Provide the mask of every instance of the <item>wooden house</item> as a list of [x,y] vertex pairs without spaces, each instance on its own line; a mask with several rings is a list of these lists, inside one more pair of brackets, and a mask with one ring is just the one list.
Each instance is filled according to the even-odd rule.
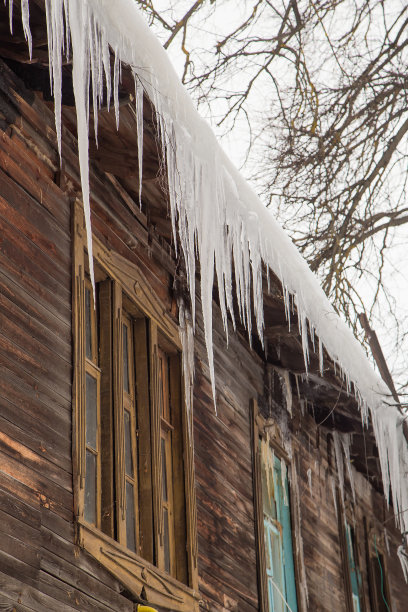
[[[382,405],[362,422],[361,410],[372,408],[357,375],[336,365],[339,328],[333,318],[313,344],[313,322],[305,328],[298,287],[282,285],[279,270],[263,265],[259,280],[263,300],[263,342],[246,324],[256,321],[257,304],[239,296],[245,288],[237,266],[230,274],[232,292],[213,279],[214,257],[206,267],[192,267],[197,254],[202,264],[212,220],[203,216],[203,235],[194,238],[189,263],[178,242],[184,226],[176,224],[170,198],[173,188],[182,202],[197,176],[178,177],[170,168],[170,144],[183,145],[169,136],[167,109],[151,91],[163,83],[150,66],[138,66],[140,89],[134,87],[135,66],[115,61],[113,42],[110,54],[91,55],[92,63],[112,64],[112,84],[120,123],[106,103],[98,111],[98,147],[90,134],[89,159],[91,230],[85,224],[86,163],[78,159],[79,89],[73,85],[84,39],[72,28],[73,53],[54,74],[54,94],[61,97],[61,159],[49,75],[50,58],[58,68],[58,35],[63,37],[62,1],[24,0],[0,5],[0,609],[5,611],[126,612],[133,610],[271,612],[407,612],[408,591],[403,572],[407,550],[404,536],[407,448],[396,406]],[[127,11],[129,29],[136,10],[131,1],[67,0],[65,24],[86,13],[100,40],[115,27],[113,12]],[[389,496],[383,449],[389,439],[401,446],[386,449],[393,495]],[[134,30],[135,47],[152,43],[144,30]],[[364,372],[371,366],[357,350],[354,364]],[[294,275],[306,278],[305,265],[298,263]],[[161,56],[156,72],[171,70]],[[91,95],[89,102],[91,121],[97,105]],[[90,231],[93,239],[93,262],[89,263]],[[208,303],[213,310],[209,334]],[[201,124],[194,146],[200,144]]]

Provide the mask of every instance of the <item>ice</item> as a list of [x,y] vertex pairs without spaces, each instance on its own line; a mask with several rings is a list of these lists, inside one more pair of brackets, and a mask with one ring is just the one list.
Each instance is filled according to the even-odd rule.
[[287,468],[286,463],[282,458],[280,462],[281,464],[281,479],[283,494],[284,501],[284,505],[287,506],[289,505],[286,491],[287,485]]
[[194,334],[190,315],[185,308],[184,302],[180,299],[178,304],[179,308],[179,331],[182,348],[183,372],[185,394],[185,400],[187,413],[190,442],[192,444],[193,437],[192,433],[193,407],[194,368]]
[[397,550],[397,554],[400,561],[402,570],[404,575],[405,580],[408,584],[408,556],[406,550],[406,548],[402,545],[400,545]]
[[312,477],[312,472],[311,468],[308,468],[307,472],[308,484],[311,498],[312,496],[313,498],[313,494]]
[[268,432],[266,436],[261,438],[261,463],[265,466],[266,482],[266,486],[268,497],[273,500],[274,497],[274,463],[275,457],[274,452],[270,444],[270,437]]
[[28,45],[29,51],[30,61],[32,57],[32,39],[31,32],[29,24],[29,0],[21,0],[22,22],[24,34]]
[[[63,55],[70,53],[69,40],[72,48],[73,82],[77,117],[80,170],[88,243],[89,258],[92,264],[92,251],[88,157],[89,125],[89,91],[91,85],[95,127],[97,135],[97,110],[102,100],[104,81],[106,85],[108,107],[112,91],[116,118],[119,123],[119,88],[122,63],[130,66],[137,83],[152,102],[156,112],[167,175],[174,244],[183,253],[192,304],[192,326],[195,321],[195,282],[197,261],[201,280],[201,302],[212,389],[215,403],[216,387],[212,338],[212,292],[215,277],[219,290],[219,301],[226,333],[229,314],[233,318],[232,280],[234,276],[239,314],[251,337],[252,319],[262,343],[264,325],[262,283],[263,266],[277,275],[282,284],[288,323],[291,311],[296,305],[306,370],[308,365],[309,345],[308,334],[318,337],[319,363],[322,372],[324,349],[336,365],[359,402],[363,423],[371,416],[378,447],[386,499],[391,485],[394,511],[401,530],[408,530],[408,513],[401,511],[408,507],[408,448],[402,430],[403,418],[394,406],[389,405],[388,388],[374,372],[359,343],[328,301],[318,281],[288,237],[221,149],[207,123],[199,117],[189,96],[179,81],[165,51],[150,30],[133,0],[46,0],[47,24],[51,82],[54,94],[57,138],[61,153],[61,80]],[[31,49],[28,0],[22,0],[22,17],[24,33]],[[137,104],[135,130],[142,126],[141,92],[136,93]],[[142,136],[138,133],[139,179],[141,185]],[[115,57],[112,80],[109,48]],[[10,29],[12,24],[13,4],[10,0]]]
[[336,464],[339,484],[341,496],[342,505],[344,509],[345,492],[344,491],[344,466],[340,434],[339,432],[335,431],[332,432],[335,454]]
[[354,502],[356,501],[354,480],[351,462],[350,451],[351,444],[352,440],[352,436],[350,434],[346,434],[342,433],[341,436],[341,441],[343,449],[345,462],[352,492]]

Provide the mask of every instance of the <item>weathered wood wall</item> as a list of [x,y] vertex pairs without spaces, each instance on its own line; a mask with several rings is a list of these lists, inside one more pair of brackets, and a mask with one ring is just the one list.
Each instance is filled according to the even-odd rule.
[[[74,545],[71,439],[72,424],[71,377],[72,350],[71,341],[71,241],[70,198],[57,185],[59,163],[56,151],[53,112],[18,81],[4,63],[0,62],[0,432],[0,605],[3,610],[59,610],[130,611],[134,605],[119,594],[119,584]],[[66,156],[70,145],[69,141],[65,143]]]
[[[72,420],[71,386],[72,372],[71,317],[71,199],[80,194],[75,139],[69,131],[64,131],[63,168],[59,168],[52,110],[24,87],[4,63],[0,62],[0,513],[0,608],[13,610],[133,610],[133,604],[120,594],[120,585],[86,553],[76,547],[73,508],[71,442]],[[249,405],[250,400],[264,395],[264,369],[262,360],[249,350],[245,338],[231,334],[228,350],[216,305],[214,327],[216,372],[218,387],[216,414],[213,407],[202,324],[199,318],[196,339],[196,373],[194,415],[195,462],[199,545],[199,581],[202,610],[252,612],[258,609]],[[298,472],[304,559],[309,595],[308,610],[346,611],[338,525],[328,475],[330,468],[325,438],[309,415],[302,417],[297,406],[292,445]],[[138,265],[166,306],[171,307],[172,270],[174,265],[146,217],[138,213],[138,204],[96,166],[92,165],[93,228],[100,240]],[[393,597],[393,612],[406,612],[408,592],[402,585],[402,574],[395,553],[398,537],[390,521],[391,556],[386,558]],[[382,498],[367,486],[359,487],[356,521],[362,524],[362,517],[377,513],[379,523],[386,520]],[[313,495],[308,489],[307,469],[312,469]],[[364,609],[370,610],[367,586]]]

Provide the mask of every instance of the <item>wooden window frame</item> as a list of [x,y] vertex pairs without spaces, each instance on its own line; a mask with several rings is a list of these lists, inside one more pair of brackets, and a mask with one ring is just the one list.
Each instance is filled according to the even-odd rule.
[[[92,555],[125,585],[140,601],[178,612],[196,612],[199,606],[197,560],[197,540],[193,445],[183,394],[181,362],[181,347],[178,326],[170,312],[154,293],[138,267],[113,251],[109,250],[94,236],[93,240],[94,260],[106,276],[100,298],[111,304],[112,334],[101,331],[101,353],[112,368],[112,380],[103,382],[98,402],[99,412],[110,426],[103,429],[102,435],[110,437],[108,443],[115,446],[115,464],[113,468],[102,454],[98,473],[108,480],[106,499],[102,497],[95,526],[84,520],[85,450],[85,386],[87,363],[85,352],[85,283],[87,262],[85,226],[81,202],[76,201],[73,212],[74,262],[73,285],[73,327],[74,331],[73,438],[74,492],[78,544]],[[138,424],[141,462],[138,470],[139,494],[146,502],[134,506],[141,509],[136,521],[151,521],[151,536],[136,542],[137,552],[133,552],[126,547],[125,498],[124,405],[133,401],[123,395],[123,367],[119,365],[123,358],[123,324],[128,324],[134,346],[134,359],[141,359],[143,373],[136,367],[137,400],[148,417]],[[164,423],[160,413],[159,397],[158,350],[163,350],[169,357],[169,388],[175,416],[171,425],[171,444],[167,443],[166,460],[173,470],[172,484],[174,491],[171,507],[181,518],[173,528],[173,541],[183,545],[173,545],[170,574],[164,570],[161,462],[161,436]],[[136,434],[136,406],[133,402],[133,430]],[[108,512],[115,502],[115,512]],[[149,348],[146,353],[146,340]]]
[[[374,526],[372,522],[364,518],[364,528],[366,552],[366,559],[368,579],[368,587],[371,612],[380,612],[384,610],[384,606],[380,606],[378,600],[381,595],[377,587],[375,572],[374,568],[378,561],[377,554],[380,556],[383,562],[382,564],[383,578],[386,594],[388,598],[387,604],[390,612],[393,612],[393,606],[390,587],[388,577],[387,556],[385,552],[385,543],[383,543],[384,533],[381,525]],[[374,546],[374,537],[376,543]]]
[[[250,405],[251,425],[254,498],[255,536],[256,541],[259,612],[270,612],[269,605],[266,564],[262,490],[261,471],[262,467],[259,446],[260,439],[265,437],[266,432],[265,428],[266,422],[265,418],[260,414],[256,400],[252,400]],[[303,605],[299,590],[300,578],[299,570],[301,561],[296,545],[296,538],[301,536],[296,531],[294,518],[295,514],[296,497],[294,488],[292,486],[289,497],[289,507],[291,519],[291,531],[297,605],[298,612],[307,612]],[[291,461],[275,437],[271,437],[269,441],[272,449],[277,457],[286,463],[289,478],[289,470],[293,476]]]

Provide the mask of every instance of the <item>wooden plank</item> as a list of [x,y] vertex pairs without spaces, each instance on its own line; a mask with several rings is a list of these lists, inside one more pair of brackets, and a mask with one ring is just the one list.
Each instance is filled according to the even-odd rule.
[[[61,368],[61,362],[53,365],[52,356],[48,350],[42,345],[33,340],[28,344],[31,344],[31,350],[26,350],[23,335],[18,333],[19,328],[9,323],[8,325],[2,323],[2,330],[10,333],[7,336],[0,332],[0,351],[9,361],[19,365],[25,370],[33,375],[35,379],[42,382],[57,393],[64,399],[69,400],[71,393],[71,367],[64,361]],[[13,340],[13,327],[17,337],[18,344]],[[43,364],[37,359],[44,359]],[[55,365],[59,366],[59,369],[55,369]],[[3,329],[7,326],[7,330]]]
[[[103,581],[103,575],[95,576],[91,573],[85,572],[73,563],[68,562],[60,556],[48,550],[44,550],[41,559],[41,568],[44,573],[54,577],[56,585],[60,581],[74,587],[71,591],[75,593],[75,601],[78,606],[78,601],[83,602],[81,610],[113,610],[116,612],[126,612],[133,609],[132,603],[106,587]],[[98,566],[95,560],[93,565]],[[51,579],[47,584],[52,584]],[[61,588],[62,585],[57,585]]]
[[71,351],[71,326],[59,318],[40,301],[34,294],[27,291],[16,279],[11,277],[7,274],[2,273],[0,280],[0,293],[11,302],[20,310],[25,312],[27,317],[36,322],[48,331],[48,335],[52,338],[55,336],[54,342],[59,342],[58,349],[67,355],[67,359],[70,359]]
[[64,368],[66,377],[69,378],[72,357],[70,344],[61,340],[57,335],[49,331],[47,327],[39,323],[31,316],[26,311],[23,303],[21,308],[1,292],[1,281],[0,284],[0,319],[9,324],[2,326],[3,333],[15,339],[17,344],[20,342],[31,348],[36,352],[38,347],[39,354],[41,349],[47,353],[41,358],[45,366],[48,360],[47,354],[55,371]]
[[[13,492],[12,494],[0,485],[0,508],[1,512],[12,516],[19,524],[23,523],[31,527],[31,528],[39,531],[41,524],[41,514],[39,508],[26,503],[19,498],[17,487],[13,487]],[[2,525],[0,525],[0,529],[2,529]]]
[[21,466],[25,466],[39,473],[43,477],[57,483],[61,487],[68,491],[72,491],[72,472],[61,468],[44,457],[40,449],[39,452],[32,451],[28,445],[29,441],[33,446],[37,445],[35,441],[30,441],[28,435],[21,430],[1,418],[0,423],[0,453],[14,459],[19,462]]
[[[4,442],[4,436],[1,436],[0,464],[3,472],[33,490],[33,494],[38,498],[41,504],[52,508],[59,514],[68,520],[72,519],[73,514],[72,505],[72,493],[65,486],[61,486],[58,481],[52,481],[47,478],[40,472],[30,466],[30,463],[35,466],[36,462],[27,459],[23,457],[24,463],[19,459],[17,452],[14,458],[2,449],[7,448]],[[66,484],[68,488],[68,478]],[[27,455],[27,451],[23,454]]]
[[[28,449],[37,454],[44,459],[44,465],[47,466],[48,462],[55,465],[55,467],[51,467],[51,472],[59,468],[72,475],[72,464],[71,447],[69,443],[69,438],[70,430],[67,428],[65,432],[65,437],[57,434],[37,419],[28,417],[23,411],[18,411],[15,406],[11,404],[5,399],[0,397],[0,428],[1,432],[23,444]],[[50,471],[46,468],[46,473]]]
[[70,403],[61,396],[58,392],[54,392],[40,381],[25,371],[14,361],[10,359],[10,355],[4,355],[0,350],[0,389],[4,397],[6,397],[19,408],[22,408],[31,414],[35,415],[55,431],[63,432],[70,427],[71,407]]
[[[52,259],[55,268],[65,274],[69,271],[70,251],[69,218],[65,218],[63,224],[58,220],[54,219],[42,203],[48,199],[47,193],[40,193],[40,200],[33,199],[27,192],[17,185],[15,181],[10,179],[4,172],[0,170],[0,214],[12,225],[31,240],[36,246],[40,248],[42,253],[49,255]],[[59,205],[61,209],[65,206],[65,216],[70,209],[68,200],[62,198]],[[1,154],[0,156],[0,168],[1,166]]]
[[[44,567],[39,574],[38,586],[41,591],[54,599],[57,605],[63,604],[67,606],[72,606],[75,610],[91,612],[115,612],[115,608],[104,604],[78,589],[74,586],[72,573],[66,572],[64,567],[59,568],[59,564],[43,557],[42,564]],[[133,610],[129,606],[128,611]],[[71,566],[72,570],[76,569]]]
[[68,415],[65,410],[62,419],[57,410],[54,410],[52,405],[46,407],[35,398],[31,399],[26,390],[21,390],[18,385],[19,379],[8,376],[8,371],[0,366],[0,400],[2,407],[2,417],[36,436],[39,442],[46,444],[47,448],[40,448],[41,452],[50,453],[54,456],[71,457],[71,446],[69,438],[70,426]]
[[102,524],[102,531],[114,538],[115,527],[114,462],[114,430],[112,374],[113,370],[112,354],[112,284],[110,279],[99,283],[99,314],[100,328],[99,340],[100,344],[99,363],[102,372],[101,379],[101,446],[102,452],[101,465],[103,486],[102,490],[101,507],[102,514],[101,518]]
[[154,540],[153,517],[152,478],[151,425],[150,419],[149,370],[147,327],[146,318],[134,319],[134,345],[136,369],[136,381],[138,424],[139,476],[139,486],[140,498],[143,502],[140,507],[140,532],[141,556],[154,564]]
[[[11,225],[0,215],[0,227],[1,264],[5,266],[6,270],[10,269],[18,273],[22,276],[28,274],[32,279],[31,283],[35,289],[36,286],[40,285],[39,293],[46,294],[50,292],[52,296],[50,300],[57,308],[58,311],[65,315],[65,320],[69,321],[67,304],[69,304],[71,287],[70,286],[70,276],[67,272],[63,274],[57,273],[59,279],[55,278],[56,273],[51,258],[42,254],[40,250],[29,239],[25,238]],[[7,263],[6,258],[12,263]]]
[[41,210],[48,212],[50,219],[54,219],[60,230],[55,229],[57,234],[69,230],[69,196],[55,182],[55,173],[44,172],[44,165],[35,153],[29,149],[16,133],[11,130],[11,136],[4,131],[0,137],[0,155],[1,183],[12,182],[20,192],[22,188],[26,194],[25,199],[35,201]]
[[67,306],[66,302],[61,300],[54,290],[45,286],[40,279],[35,278],[31,266],[25,258],[22,262],[14,257],[15,249],[15,245],[7,243],[6,245],[1,245],[0,252],[0,267],[4,275],[17,284],[35,300],[41,303],[44,308],[50,311],[55,317],[60,319],[66,326],[70,325],[71,317],[71,313]]

